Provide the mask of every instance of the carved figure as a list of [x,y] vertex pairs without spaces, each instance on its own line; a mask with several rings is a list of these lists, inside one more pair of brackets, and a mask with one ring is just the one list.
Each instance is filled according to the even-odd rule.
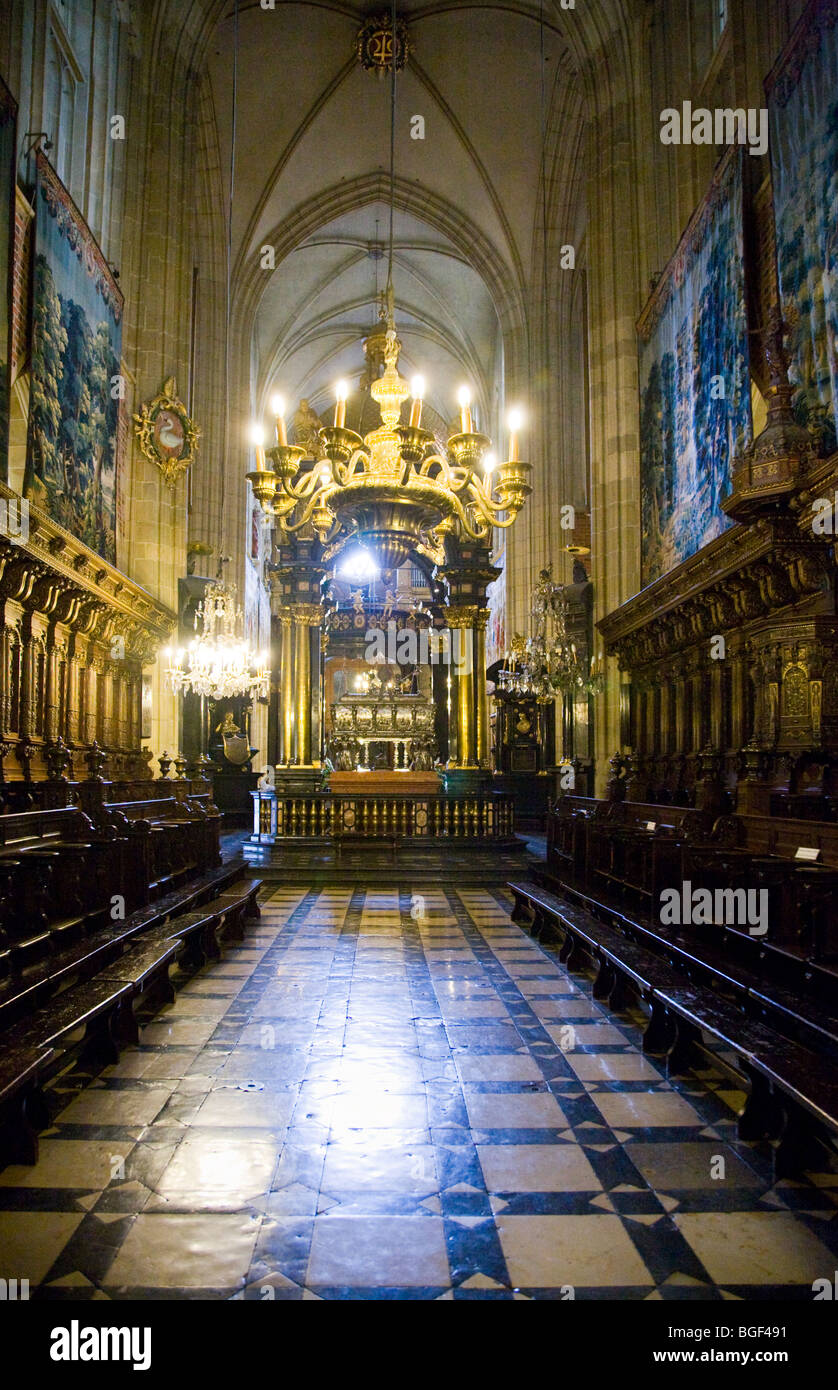
[[292,434],[295,445],[306,449],[307,456],[315,459],[319,458],[322,452],[319,437],[319,432],[323,424],[311,407],[308,398],[301,398],[298,408],[293,417],[292,424]]

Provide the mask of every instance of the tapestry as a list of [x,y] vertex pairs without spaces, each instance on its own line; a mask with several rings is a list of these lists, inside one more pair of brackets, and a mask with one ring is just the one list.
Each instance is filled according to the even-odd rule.
[[17,105],[0,78],[0,277],[5,288],[0,293],[0,476],[6,482],[8,478],[9,411],[11,384],[11,312],[15,214],[16,152],[16,127]]
[[838,422],[838,0],[816,0],[805,13],[766,84],[770,115],[770,144],[779,280],[784,321],[788,324],[789,377],[793,387],[793,405],[798,422],[813,431],[821,456],[828,456],[838,448],[836,429]]
[[108,561],[115,564],[116,481],[119,428],[122,296],[99,248],[69,194],[40,150],[37,156],[35,256],[33,298],[32,364],[25,495],[65,528]]
[[743,245],[741,150],[735,149],[724,154],[708,190],[638,321],[639,351],[641,501],[641,572],[644,587],[673,568],[720,534],[730,525],[720,505],[731,489],[731,465],[735,454],[752,441],[752,428]]

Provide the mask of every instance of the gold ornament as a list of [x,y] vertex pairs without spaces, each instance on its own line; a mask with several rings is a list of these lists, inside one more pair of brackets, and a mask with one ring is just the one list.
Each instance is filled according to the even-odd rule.
[[174,488],[178,479],[195,460],[200,432],[178,397],[175,377],[165,380],[162,392],[151,401],[142,406],[141,414],[133,416],[139,448],[144,456],[159,468],[167,485]]

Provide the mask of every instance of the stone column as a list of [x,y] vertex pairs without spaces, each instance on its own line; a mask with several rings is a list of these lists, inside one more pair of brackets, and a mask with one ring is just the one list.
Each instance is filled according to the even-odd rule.
[[486,679],[486,633],[489,616],[488,608],[477,609],[472,636],[472,651],[475,676],[477,712],[476,716],[477,754],[477,762],[479,767],[487,769],[491,767],[491,754],[489,732],[489,701]]
[[313,791],[319,783],[321,762],[320,753],[321,669],[320,651],[323,611],[320,601],[320,587],[323,571],[320,561],[321,546],[316,540],[284,540],[279,546],[273,581],[273,614],[279,629],[278,672],[277,785],[288,790]]
[[486,689],[485,636],[488,619],[485,590],[502,573],[492,562],[488,545],[449,538],[447,562],[440,572],[448,587],[448,603],[443,617],[456,638],[452,643],[452,693],[451,712],[454,717],[457,750],[452,750],[449,731],[449,765],[465,771],[488,772],[491,768],[488,697]]

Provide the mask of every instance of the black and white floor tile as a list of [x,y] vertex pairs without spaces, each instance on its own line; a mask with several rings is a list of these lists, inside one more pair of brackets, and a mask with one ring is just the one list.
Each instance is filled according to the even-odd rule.
[[821,1173],[773,1184],[768,1158],[736,1140],[735,1112],[740,1099],[720,1073],[708,1072],[675,1083],[640,1053],[638,1029],[592,1002],[589,987],[512,923],[503,891],[412,888],[395,882],[390,889],[277,889],[264,902],[262,919],[245,942],[189,981],[116,1066],[93,1078],[71,1069],[54,1084],[54,1126],[43,1135],[39,1163],[0,1172],[0,1248],[8,1274],[29,1279],[32,1297],[54,1299],[670,1299],[745,1300],[812,1297],[812,1283],[838,1268],[838,1177]]

